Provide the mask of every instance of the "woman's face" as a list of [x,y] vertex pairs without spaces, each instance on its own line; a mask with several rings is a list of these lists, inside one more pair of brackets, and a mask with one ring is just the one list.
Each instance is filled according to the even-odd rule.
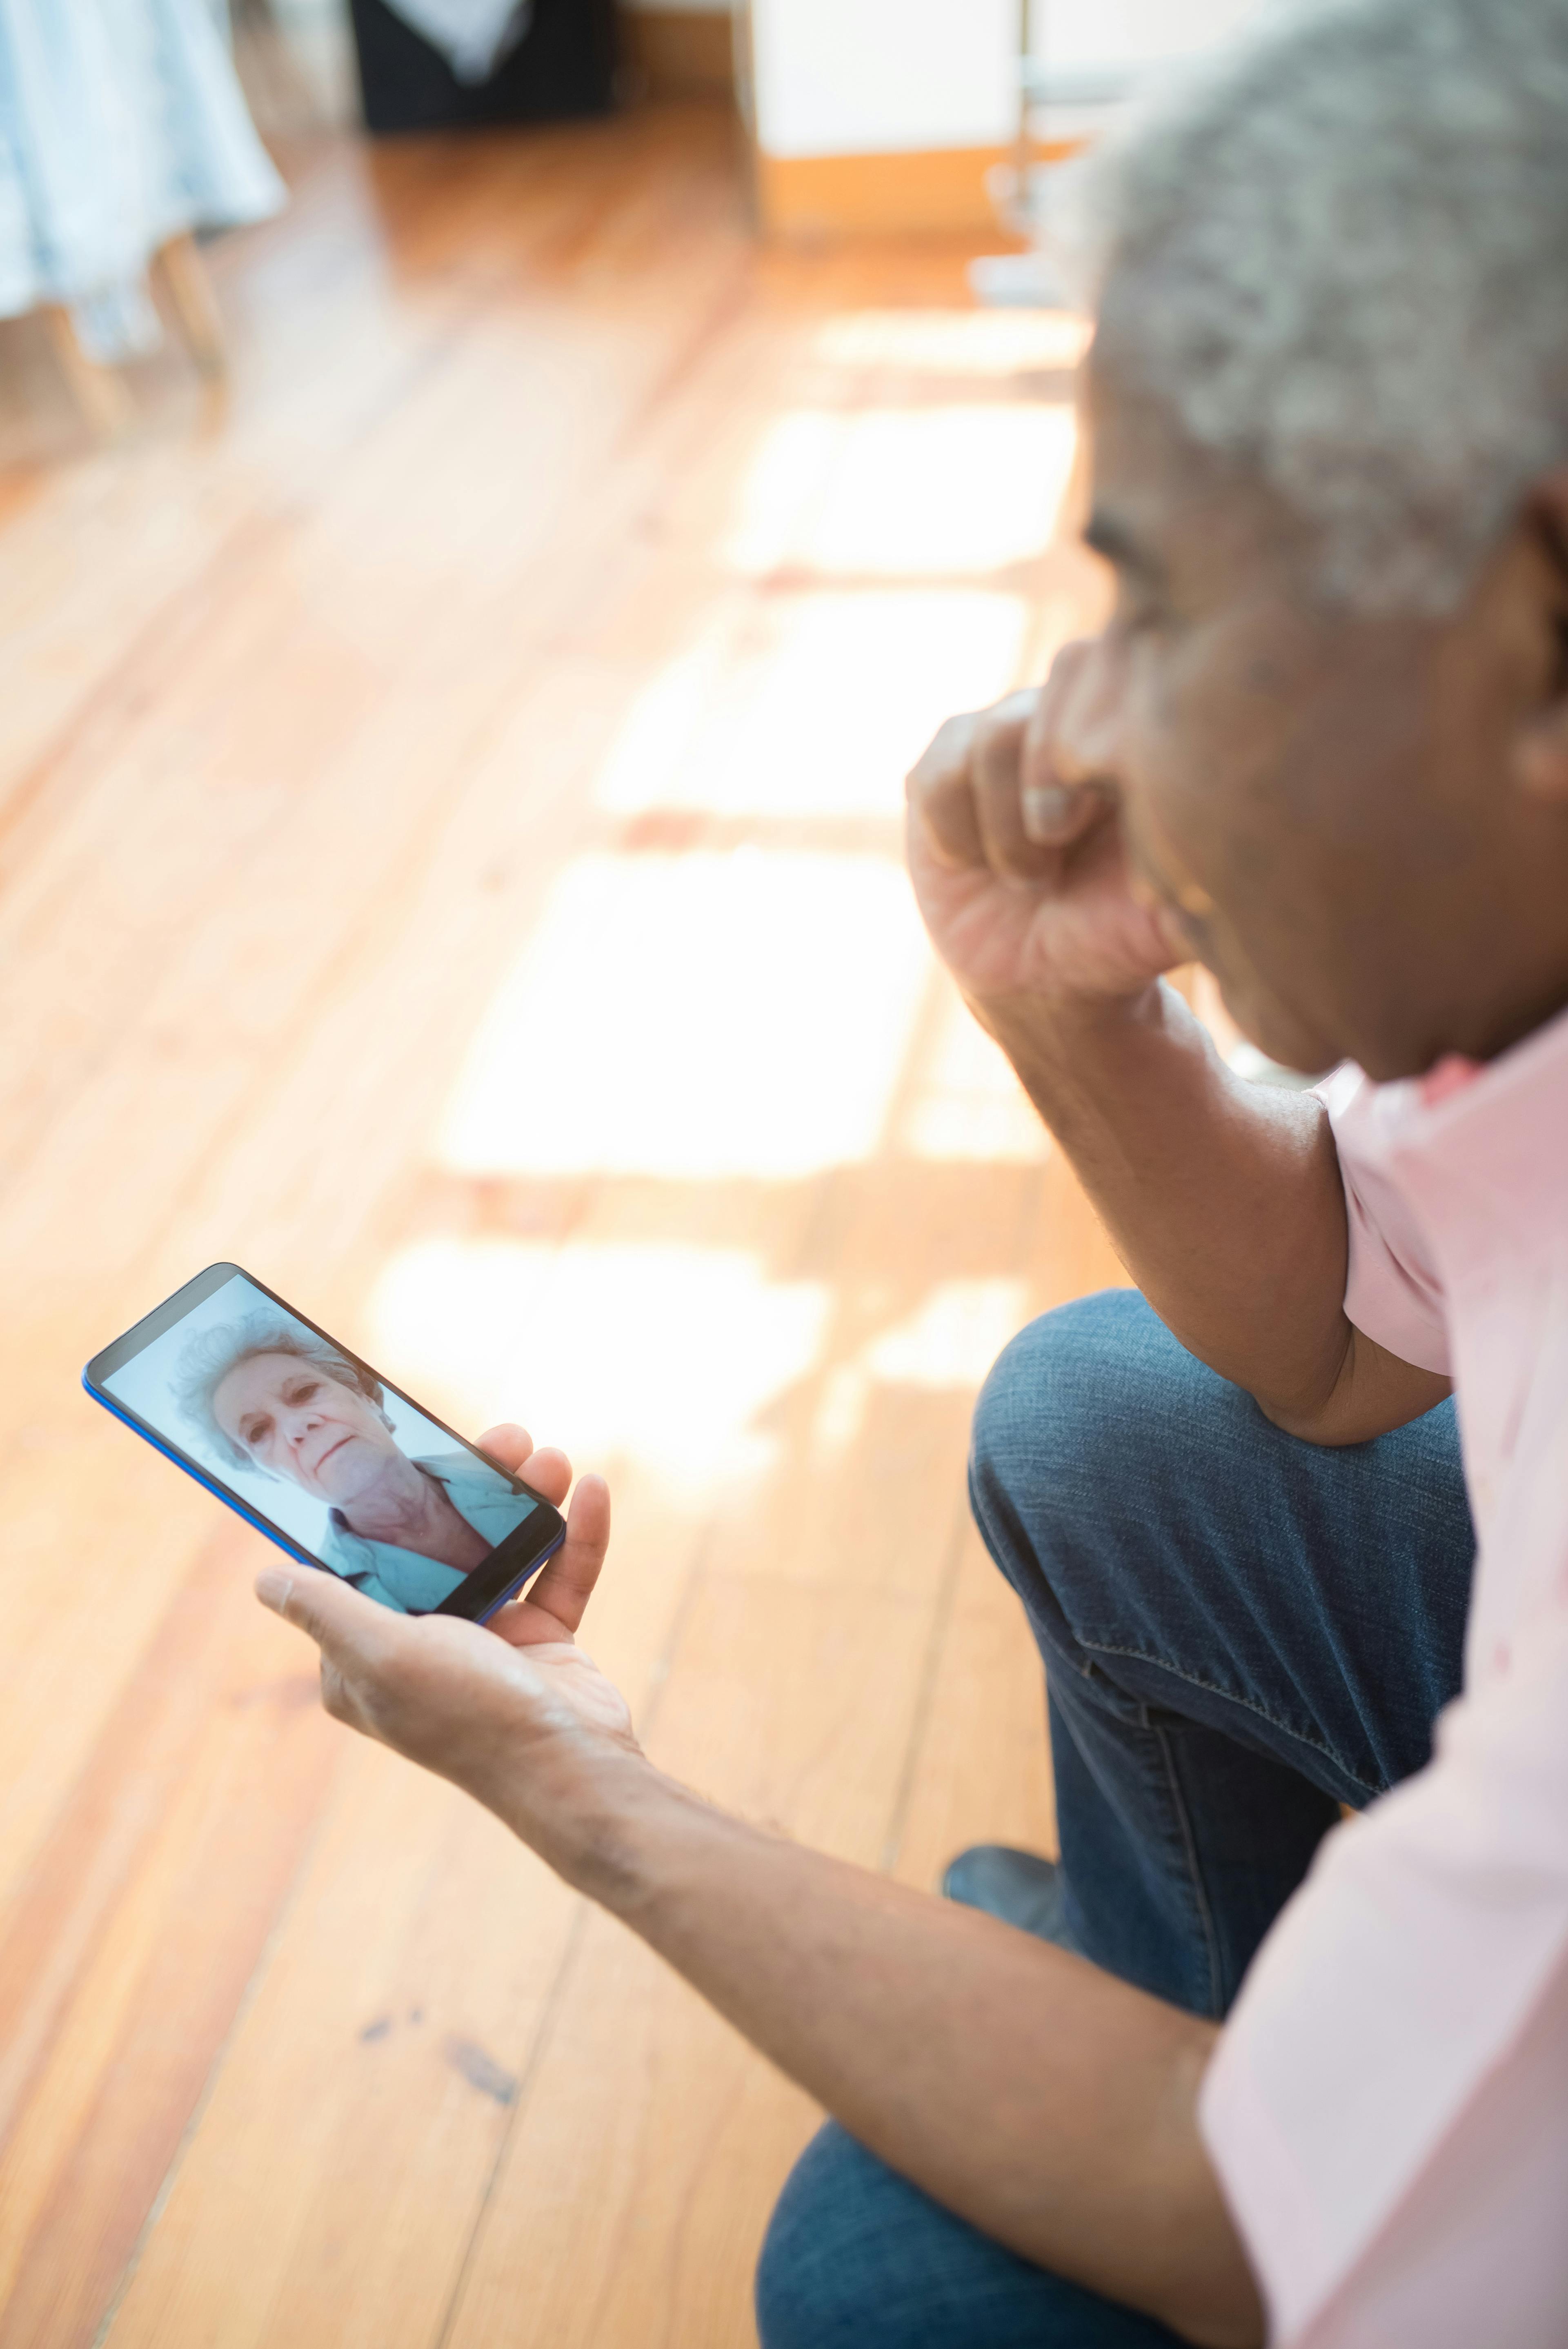
[[389,1458],[401,1456],[395,1439],[366,1396],[335,1380],[316,1364],[292,1354],[268,1353],[247,1357],[224,1377],[213,1396],[213,1412],[219,1426],[257,1465],[287,1479],[328,1505],[345,1507],[385,1474]]

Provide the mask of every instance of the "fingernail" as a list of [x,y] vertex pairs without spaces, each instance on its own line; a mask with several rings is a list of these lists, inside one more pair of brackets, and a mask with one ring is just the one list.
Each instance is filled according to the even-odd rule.
[[1059,785],[1026,787],[1021,793],[1024,829],[1030,837],[1040,840],[1048,839],[1068,826],[1074,812],[1077,794],[1067,787]]
[[293,1587],[292,1578],[281,1569],[267,1568],[261,1572],[254,1586],[256,1595],[263,1604],[280,1613],[284,1611]]

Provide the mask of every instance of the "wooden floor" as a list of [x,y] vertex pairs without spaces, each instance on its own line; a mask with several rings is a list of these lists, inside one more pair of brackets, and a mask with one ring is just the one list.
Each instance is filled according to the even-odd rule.
[[1037,1672],[1021,1622],[967,1526],[962,1470],[973,1391],[1000,1343],[1033,1312],[1119,1276],[1078,1193],[928,958],[899,866],[901,774],[939,718],[1037,673],[1084,599],[1078,558],[1047,551],[1072,453],[1070,321],[973,315],[954,246],[759,255],[724,116],[671,111],[570,133],[299,153],[290,214],[216,253],[235,383],[220,413],[171,353],[136,377],[139,427],[119,449],[88,448],[33,326],[0,332],[0,935],[5,1530],[0,1847],[0,2343],[4,2349],[729,2349],[750,2341],[749,2271],[769,2203],[815,2116],[629,1937],[567,1896],[485,1816],[320,1717],[304,1645],[249,1597],[263,1544],[80,1396],[85,1357],[205,1261],[238,1257],[469,1429],[513,1414],[612,1476],[619,1534],[588,1643],[622,1681],[655,1757],[725,1802],[919,1884],[966,1837],[1049,1837]]

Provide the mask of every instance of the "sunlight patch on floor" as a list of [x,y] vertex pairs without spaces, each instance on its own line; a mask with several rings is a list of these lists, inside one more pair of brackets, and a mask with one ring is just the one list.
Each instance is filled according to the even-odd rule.
[[913,372],[1011,379],[1029,371],[1067,369],[1077,365],[1087,347],[1092,328],[1087,319],[1070,312],[1021,310],[872,310],[840,316],[824,323],[815,339],[816,353],[830,364],[845,367],[892,367]]
[[913,1315],[878,1338],[866,1351],[865,1365],[873,1380],[932,1389],[966,1389],[978,1386],[1009,1338],[1022,1327],[1026,1315],[1026,1286],[1020,1278],[950,1279],[935,1287]]
[[561,874],[534,936],[483,1019],[442,1120],[436,1154],[447,1170],[470,1174],[615,1172],[696,1181],[738,1176],[793,1179],[870,1155],[882,1134],[929,968],[929,953],[902,866],[889,858],[762,853],[747,847],[729,854],[579,857]]
[[955,710],[984,706],[1007,690],[1016,673],[1030,614],[1023,598],[979,590],[895,591],[779,595],[738,622],[728,611],[712,619],[691,647],[667,665],[642,693],[600,776],[595,796],[607,812],[630,812],[658,807],[697,809],[722,815],[780,817],[899,815],[905,774],[942,721]]
[[748,1251],[665,1244],[570,1242],[561,1247],[499,1239],[441,1238],[412,1246],[393,1258],[380,1277],[368,1307],[376,1359],[470,1434],[500,1419],[521,1421],[539,1441],[562,1444],[581,1468],[630,1457],[686,1487],[766,1466],[773,1443],[752,1424],[782,1391],[814,1367],[826,1325],[830,1297],[820,1283],[772,1281]]
[[884,579],[981,574],[1041,555],[1050,540],[1071,470],[1077,438],[1073,410],[1064,404],[1017,402],[851,411],[801,409],[781,417],[770,429],[739,495],[736,523],[723,554],[733,568],[748,576],[795,567],[821,575],[856,574]]
[[1050,1154],[1050,1138],[1006,1058],[951,986],[944,986],[941,1016],[935,1036],[922,1057],[917,1076],[897,1122],[892,1146],[906,1154],[936,1161],[1038,1163]]
[[822,1378],[811,1424],[811,1448],[820,1458],[847,1451],[861,1435],[875,1388],[896,1387],[970,1394],[979,1388],[999,1352],[1027,1319],[1027,1284],[1013,1278],[957,1278],[937,1284],[913,1311],[847,1359],[833,1364]]

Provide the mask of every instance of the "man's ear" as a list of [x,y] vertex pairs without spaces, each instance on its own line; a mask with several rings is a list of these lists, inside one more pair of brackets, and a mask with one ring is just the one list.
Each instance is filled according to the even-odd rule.
[[1568,469],[1560,469],[1541,478],[1531,490],[1528,512],[1540,554],[1543,605],[1540,617],[1551,638],[1551,655],[1545,689],[1518,738],[1513,763],[1517,784],[1533,799],[1568,805]]

